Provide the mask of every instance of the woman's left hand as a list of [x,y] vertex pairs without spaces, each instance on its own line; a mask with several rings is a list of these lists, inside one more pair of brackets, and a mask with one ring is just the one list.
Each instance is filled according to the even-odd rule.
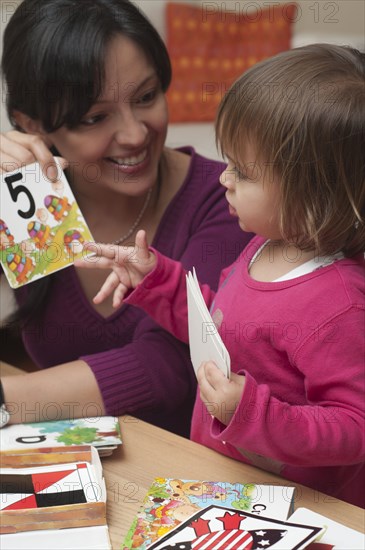
[[229,424],[242,397],[245,385],[245,376],[232,373],[229,380],[226,377],[213,361],[209,361],[202,363],[198,371],[197,377],[200,391],[200,396],[207,408],[208,412],[225,425]]

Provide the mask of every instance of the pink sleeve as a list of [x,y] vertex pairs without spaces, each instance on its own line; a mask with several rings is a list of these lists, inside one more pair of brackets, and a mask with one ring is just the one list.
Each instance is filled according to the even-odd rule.
[[[188,319],[187,304],[186,281],[186,272],[181,263],[171,259],[151,248],[157,258],[157,264],[154,270],[144,278],[143,282],[138,285],[135,290],[128,295],[124,302],[128,304],[140,307],[155,320],[158,324],[183,342],[188,343]],[[215,296],[215,292],[210,289],[206,284],[200,286],[205,302],[209,308]]]
[[265,384],[259,384],[247,371],[245,391],[232,419],[227,427],[214,419],[211,437],[274,459],[284,463],[299,466],[333,466],[359,463],[365,459],[365,426],[364,422],[365,404],[364,337],[365,332],[364,319],[364,310],[355,307],[335,320],[339,329],[337,336],[332,342],[313,337],[302,346],[296,357],[296,366],[303,373],[306,392],[306,404],[294,405],[282,401],[271,394],[269,386]]

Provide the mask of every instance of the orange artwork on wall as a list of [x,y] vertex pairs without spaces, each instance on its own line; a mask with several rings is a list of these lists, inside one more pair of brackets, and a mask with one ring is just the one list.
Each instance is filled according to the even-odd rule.
[[214,121],[216,111],[221,99],[230,86],[243,72],[256,63],[291,47],[292,28],[297,16],[296,4],[269,5],[265,10],[257,5],[255,9],[247,10],[243,3],[236,3],[236,9],[222,11],[222,3],[203,3],[198,7],[187,4],[169,2],[166,7],[167,29],[167,45],[171,59],[173,71],[173,79],[167,95],[171,122]]

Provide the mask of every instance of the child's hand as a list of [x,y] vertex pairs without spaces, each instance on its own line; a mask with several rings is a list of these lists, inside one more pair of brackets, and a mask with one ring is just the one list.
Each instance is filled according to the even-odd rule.
[[85,250],[96,252],[94,256],[75,261],[75,266],[85,268],[112,269],[112,273],[109,274],[101,288],[93,300],[96,305],[102,302],[113,293],[113,307],[118,308],[122,303],[124,297],[129,289],[133,289],[142,281],[145,276],[153,270],[156,264],[156,256],[149,250],[145,231],[141,230],[136,234],[135,247],[125,247],[109,244],[101,244],[89,243],[84,246]]
[[202,400],[212,414],[225,425],[229,424],[240,401],[245,387],[245,376],[232,373],[229,381],[213,362],[209,361],[201,364],[197,376],[200,392],[200,396]]

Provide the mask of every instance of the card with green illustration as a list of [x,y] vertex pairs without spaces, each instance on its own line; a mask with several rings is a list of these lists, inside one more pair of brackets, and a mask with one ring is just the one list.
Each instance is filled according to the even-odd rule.
[[1,451],[7,451],[12,450],[77,445],[91,445],[97,449],[100,456],[108,456],[121,442],[121,438],[119,422],[117,417],[102,416],[67,420],[61,420],[33,423],[19,424],[9,425],[0,430],[0,445]]

